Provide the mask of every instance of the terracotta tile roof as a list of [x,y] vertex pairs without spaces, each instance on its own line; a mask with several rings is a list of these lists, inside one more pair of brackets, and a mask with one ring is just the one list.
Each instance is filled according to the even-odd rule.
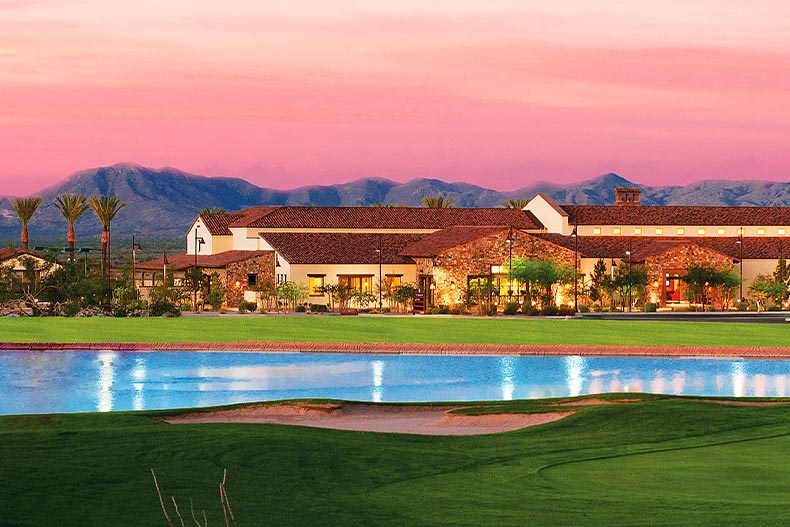
[[414,264],[413,260],[400,254],[402,249],[420,239],[425,234],[387,234],[341,233],[276,233],[266,232],[259,235],[266,241],[290,264],[379,264],[378,247],[381,242],[383,264]]
[[[674,247],[686,244],[694,244],[718,252],[731,258],[735,261],[739,259],[741,250],[737,242],[739,237],[700,237],[599,236],[595,237],[579,237],[578,252],[585,257],[616,258],[626,258],[626,251],[632,251],[632,261],[641,261],[648,257],[660,254]],[[781,253],[790,258],[790,237],[743,237],[743,259],[777,259]],[[532,234],[572,250],[574,249],[574,241],[573,237],[556,234]]]
[[[219,253],[212,255],[202,255],[198,254],[198,266],[205,268],[222,268],[231,263],[243,261],[270,253],[272,251],[253,251],[233,250]],[[195,256],[192,254],[178,253],[180,254],[167,255],[169,270],[185,270],[195,265]],[[146,270],[161,270],[163,267],[163,258],[156,259],[136,264],[137,269]]]
[[509,230],[509,226],[498,225],[496,226],[457,226],[451,227],[426,235],[421,239],[405,248],[400,254],[404,256],[417,257],[432,257],[444,251],[483,237],[495,233]]
[[567,211],[569,216],[569,224],[592,225],[717,225],[740,226],[769,226],[790,224],[790,207],[734,207],[712,206],[636,206],[630,207],[620,206],[570,205],[564,205],[563,209]]
[[254,218],[249,216],[234,222],[229,226],[241,226],[245,222],[247,227],[266,228],[352,229],[440,229],[456,225],[511,225],[516,228],[525,229],[539,229],[543,226],[531,212],[505,208],[460,208],[438,209],[407,207],[278,207],[273,210]]
[[19,248],[5,248],[0,250],[0,261],[2,261],[19,256],[26,255],[38,258],[44,259],[47,257],[43,254],[30,250],[26,250]]
[[279,206],[259,206],[232,213],[210,214],[200,214],[199,216],[203,221],[206,227],[212,235],[231,235],[230,227],[237,226],[242,227],[251,222],[256,221],[273,211],[279,208]]

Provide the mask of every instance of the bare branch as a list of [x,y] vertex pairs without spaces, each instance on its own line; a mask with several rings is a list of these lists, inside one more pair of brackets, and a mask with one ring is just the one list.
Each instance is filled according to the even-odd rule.
[[171,499],[174,505],[175,511],[180,521],[181,525],[181,527],[185,527],[185,525],[184,520],[179,511],[178,508],[175,498],[171,495]]
[[174,527],[174,524],[167,512],[163,500],[158,484],[153,467],[151,471],[160,503],[163,513],[170,526]]

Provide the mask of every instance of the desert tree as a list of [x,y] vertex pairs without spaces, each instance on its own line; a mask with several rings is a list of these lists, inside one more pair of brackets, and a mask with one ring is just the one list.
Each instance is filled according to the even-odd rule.
[[32,217],[42,202],[42,198],[37,196],[36,196],[26,198],[14,197],[10,199],[10,202],[22,224],[21,239],[22,248],[25,250],[29,250],[29,240],[28,225]]
[[442,195],[436,196],[429,196],[423,197],[421,201],[424,207],[437,209],[446,208],[452,208],[453,198]]
[[522,209],[527,206],[528,200],[521,198],[512,198],[507,200],[503,200],[501,203],[502,207],[506,208],[517,209]]
[[73,250],[75,246],[75,233],[74,226],[77,220],[90,208],[85,195],[77,194],[62,194],[55,198],[54,204],[68,224],[68,230],[67,237],[71,260],[73,258]]
[[89,206],[95,213],[102,225],[102,233],[101,237],[102,251],[102,260],[105,264],[108,280],[109,282],[110,264],[110,253],[109,249],[110,239],[110,231],[111,223],[121,209],[126,206],[126,203],[122,203],[117,196],[91,196],[88,202]]

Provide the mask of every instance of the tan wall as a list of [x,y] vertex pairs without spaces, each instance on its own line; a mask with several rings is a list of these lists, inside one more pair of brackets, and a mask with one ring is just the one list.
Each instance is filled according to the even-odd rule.
[[[736,226],[712,225],[578,225],[578,231],[581,236],[643,236],[650,237],[661,236],[678,237],[678,236],[691,238],[700,237],[738,237],[740,228]],[[783,236],[790,233],[790,226],[769,227],[751,226],[743,226],[744,236],[750,237]],[[758,229],[765,229],[764,234],[758,235]],[[642,228],[641,233],[636,232],[636,228]],[[677,229],[683,229],[683,233],[679,234]],[[719,235],[719,229],[723,229],[724,233]],[[784,234],[780,234],[780,229],[785,229]],[[662,233],[658,234],[656,229],[661,229]],[[595,228],[600,229],[600,233],[595,232]],[[619,234],[615,231],[620,228]],[[701,229],[705,233],[700,233]]]
[[527,206],[523,209],[532,212],[541,222],[548,233],[558,233],[566,235],[570,235],[573,229],[568,224],[568,217],[561,214],[542,197],[537,195],[528,202]]
[[[373,275],[373,292],[377,292],[377,285],[379,281],[379,264],[308,265],[302,264],[295,264],[290,266],[290,281],[308,285],[308,274],[325,274],[325,284],[337,284],[337,275]],[[381,269],[382,279],[391,274],[395,275],[400,274],[403,282],[416,282],[416,266],[412,264],[383,264]],[[325,294],[321,296],[310,296],[308,301],[317,304],[328,304],[328,298]]]

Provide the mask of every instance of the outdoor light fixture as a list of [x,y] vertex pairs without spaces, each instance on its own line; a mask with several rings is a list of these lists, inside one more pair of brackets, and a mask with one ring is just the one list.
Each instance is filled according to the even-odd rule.
[[578,313],[578,276],[579,272],[578,265],[578,225],[575,225],[571,235],[574,239],[574,306],[574,313]]
[[195,270],[193,278],[194,298],[194,307],[196,312],[198,309],[197,301],[198,285],[198,253],[201,246],[206,243],[203,238],[198,236],[198,229],[197,225],[195,229],[194,246],[194,268]]
[[738,230],[739,234],[738,240],[736,240],[739,250],[739,272],[740,276],[739,293],[739,303],[743,303],[743,229],[741,228]]
[[632,311],[632,286],[631,263],[631,251],[627,250],[625,253],[628,258],[628,292],[629,312]]
[[452,282],[451,280],[450,287],[451,290],[455,290],[456,288],[456,284],[453,280]]
[[379,272],[379,311],[383,310],[382,291],[383,287],[382,278],[382,236],[383,235],[379,234],[378,239],[378,248],[375,250],[378,254]]
[[132,240],[132,287],[133,297],[135,301],[137,300],[136,279],[136,251],[143,249],[140,244],[136,243],[136,237],[133,233]]

